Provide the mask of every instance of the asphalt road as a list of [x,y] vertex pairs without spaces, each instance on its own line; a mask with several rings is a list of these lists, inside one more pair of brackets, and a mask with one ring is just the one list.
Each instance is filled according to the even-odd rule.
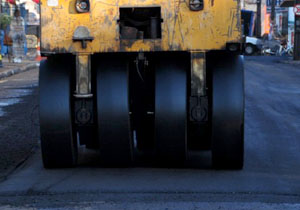
[[[108,209],[300,209],[300,66],[281,63],[280,58],[268,57],[251,57],[246,59],[245,66],[246,94],[245,143],[245,166],[243,171],[217,171],[209,169],[204,164],[202,169],[178,169],[144,168],[114,169],[94,167],[92,163],[97,155],[90,153],[81,156],[81,164],[78,168],[70,169],[48,170],[43,169],[40,156],[40,150],[36,149],[34,154],[3,181],[0,184],[0,209],[28,208],[87,209],[95,208]],[[26,104],[36,100],[36,74],[32,80],[33,89],[22,101]],[[6,112],[2,118],[10,119],[15,117],[13,112]],[[19,133],[12,141],[16,141],[23,133]],[[29,106],[24,112],[30,112],[33,108]],[[10,106],[12,110],[22,102]],[[15,131],[11,132],[24,132],[20,130]],[[19,126],[24,124],[20,121]],[[34,143],[38,140],[34,138]]]
[[39,137],[38,126],[38,93],[37,89],[38,83],[38,69],[36,69],[19,74],[0,80],[0,155],[0,182],[10,172],[14,170],[16,166],[25,161],[31,152],[33,151],[37,144]]

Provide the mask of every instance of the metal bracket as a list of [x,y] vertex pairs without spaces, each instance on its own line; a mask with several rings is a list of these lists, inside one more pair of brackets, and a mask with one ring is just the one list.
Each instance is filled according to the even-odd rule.
[[84,39],[76,38],[73,37],[73,41],[80,41],[81,43],[81,47],[84,49],[88,48],[87,47],[87,41],[91,41],[89,42],[93,41],[94,38],[92,37],[88,37]]
[[76,92],[75,92],[74,96],[78,98],[89,98],[93,96],[91,92],[91,70],[90,59],[90,55],[86,54],[82,54],[84,55],[76,55]]
[[208,121],[208,99],[207,95],[206,76],[206,62],[205,53],[203,52],[199,52],[195,51],[197,52],[191,52],[191,86],[190,107],[190,120],[193,121],[200,122],[204,122]]
[[83,26],[78,26],[75,31],[73,35],[73,38],[72,39],[74,42],[79,41],[81,42],[81,45],[83,49],[86,49],[88,40],[90,42],[94,40],[94,37],[90,36],[90,32],[89,32],[88,28],[87,28]]
[[198,96],[206,96],[206,64],[205,59],[206,61],[205,54],[206,53],[200,52],[191,52],[191,95]]

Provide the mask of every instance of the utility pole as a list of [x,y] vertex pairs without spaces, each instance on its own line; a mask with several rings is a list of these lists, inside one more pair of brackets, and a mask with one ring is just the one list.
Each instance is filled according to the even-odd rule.
[[271,21],[273,22],[275,19],[275,14],[276,0],[272,0],[271,5]]
[[272,26],[271,29],[270,34],[271,32],[272,38],[273,40],[274,36],[275,38],[277,34],[276,33],[276,22],[275,18],[276,16],[276,12],[275,14],[276,10],[275,8],[276,6],[276,1],[278,0],[271,0],[271,13],[270,17],[271,21],[270,22]]
[[261,1],[263,0],[257,0],[257,18],[256,25],[257,25],[256,30],[257,34],[256,32],[257,37],[261,37]]
[[[295,15],[295,27],[294,44],[294,60],[300,60],[300,16]],[[300,4],[300,0],[295,0],[295,5]]]

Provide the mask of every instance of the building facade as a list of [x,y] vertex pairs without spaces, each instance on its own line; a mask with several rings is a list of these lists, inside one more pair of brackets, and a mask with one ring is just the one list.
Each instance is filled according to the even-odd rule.
[[[276,39],[287,39],[288,45],[292,46],[294,41],[294,18],[295,20],[293,9],[292,7],[288,8],[280,7],[284,0],[266,0],[261,0],[261,21],[260,19],[261,34],[254,33],[254,35],[261,36],[265,34],[272,34],[272,37]],[[241,6],[242,10],[251,11],[257,14],[257,10],[258,6],[257,7],[258,0],[241,0]],[[272,10],[272,1],[274,1],[275,5],[274,10],[274,21],[271,20]]]

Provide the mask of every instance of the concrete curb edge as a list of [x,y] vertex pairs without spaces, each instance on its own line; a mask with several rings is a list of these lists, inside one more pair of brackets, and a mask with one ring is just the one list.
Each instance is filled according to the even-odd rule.
[[22,72],[28,71],[39,66],[39,63],[33,63],[26,65],[26,66],[13,69],[5,71],[6,72],[1,72],[0,75],[0,80],[14,75]]

